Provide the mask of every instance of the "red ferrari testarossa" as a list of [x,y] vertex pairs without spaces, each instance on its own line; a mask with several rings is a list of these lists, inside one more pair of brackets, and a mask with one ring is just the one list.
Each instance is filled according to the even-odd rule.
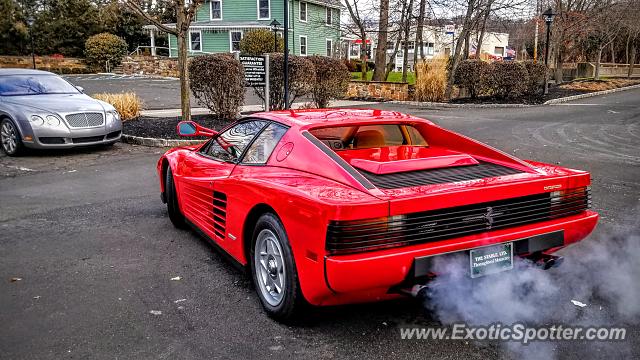
[[268,314],[281,320],[293,316],[304,304],[329,305],[390,299],[399,296],[433,276],[432,264],[435,257],[459,254],[469,258],[469,276],[477,277],[512,269],[514,256],[528,258],[546,268],[558,264],[560,259],[552,253],[587,236],[595,227],[599,215],[590,210],[590,175],[586,172],[520,159],[420,118],[390,111],[333,109],[268,112],[248,116],[218,132],[200,126],[193,122],[180,122],[177,131],[183,136],[211,136],[203,145],[174,148],[166,152],[157,163],[162,200],[167,204],[170,220],[178,227],[189,225],[228,254],[238,263],[249,268],[260,300]]

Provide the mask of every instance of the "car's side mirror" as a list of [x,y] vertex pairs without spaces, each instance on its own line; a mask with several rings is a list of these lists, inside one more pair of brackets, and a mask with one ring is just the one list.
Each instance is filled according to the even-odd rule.
[[84,88],[80,86],[76,86],[76,89],[82,93],[86,92],[85,91],[85,90]]
[[183,121],[178,123],[177,127],[177,131],[178,135],[186,137],[202,136],[211,137],[217,135],[217,131],[203,127],[196,123],[192,121]]

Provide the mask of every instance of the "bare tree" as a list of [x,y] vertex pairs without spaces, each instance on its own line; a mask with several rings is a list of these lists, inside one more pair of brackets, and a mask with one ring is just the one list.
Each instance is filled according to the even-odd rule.
[[195,16],[197,10],[204,0],[172,0],[168,1],[167,7],[172,7],[176,15],[176,22],[175,27],[168,26],[164,24],[147,9],[145,9],[145,4],[144,0],[124,0],[125,7],[126,6],[162,31],[176,36],[178,48],[178,67],[180,82],[181,111],[183,120],[190,120],[191,116],[191,112],[189,92],[189,81],[187,68],[188,54],[187,39],[190,25]]
[[[412,17],[413,9],[413,0],[409,0],[406,11],[404,27],[403,31],[404,35],[403,52],[402,82],[407,82],[408,59],[408,55],[410,40],[411,21]],[[415,52],[415,46],[414,44],[414,54]]]
[[[423,40],[424,26],[426,6],[427,0],[420,0],[418,11],[417,21],[416,36],[416,44],[417,48],[414,48],[414,61],[413,59],[414,69],[418,61],[418,51],[421,60],[424,60],[424,51]],[[417,79],[418,74],[417,71],[414,71]]]
[[380,5],[378,27],[378,32],[375,59],[375,66],[373,76],[373,81],[382,81],[386,80],[386,73],[385,68],[388,38],[389,6],[389,0],[380,0]]
[[365,13],[361,11],[358,7],[359,0],[346,0],[345,3],[347,7],[351,20],[356,28],[356,32],[359,37],[361,41],[360,48],[360,59],[362,60],[361,71],[361,80],[367,80],[367,33],[366,20]]

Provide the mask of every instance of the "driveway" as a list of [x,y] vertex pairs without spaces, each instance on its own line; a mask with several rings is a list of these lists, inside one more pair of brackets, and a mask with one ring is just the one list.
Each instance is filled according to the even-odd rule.
[[[627,320],[627,341],[615,343],[549,342],[516,348],[494,341],[400,341],[398,326],[438,326],[417,300],[407,300],[318,310],[304,325],[287,326],[271,321],[262,311],[248,276],[242,274],[193,232],[173,229],[159,196],[155,166],[160,150],[117,143],[113,150],[98,149],[34,155],[18,159],[0,156],[0,302],[0,354],[6,359],[115,358],[157,359],[162,358],[361,358],[415,359],[560,358],[640,358],[639,329],[631,316]],[[392,109],[427,117],[444,126],[481,140],[520,157],[589,170],[593,177],[594,208],[604,216],[593,238],[606,236],[608,232],[636,226],[640,196],[640,89],[558,106],[544,106],[519,109],[460,109],[428,110],[380,103],[379,108]],[[570,301],[574,294],[563,294],[562,301],[537,305],[564,313],[577,311]],[[595,311],[605,317],[611,305],[602,299],[584,309],[582,321]],[[630,303],[637,306],[640,293]]]
[[[86,74],[84,75],[65,75],[64,77],[73,84],[84,88],[86,93],[90,95],[103,92],[112,93],[116,93],[130,91],[136,93],[143,101],[143,108],[148,110],[163,109],[175,109],[180,108],[180,89],[179,80],[174,78],[154,78],[145,76],[135,75],[99,74]],[[261,100],[255,95],[253,89],[247,88],[245,92],[245,105],[258,105],[262,104]],[[191,103],[193,107],[199,106],[197,101],[191,94]]]

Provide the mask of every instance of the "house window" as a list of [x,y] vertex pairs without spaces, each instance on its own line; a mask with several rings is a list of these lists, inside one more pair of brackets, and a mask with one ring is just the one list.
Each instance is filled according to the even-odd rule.
[[504,52],[504,47],[495,47],[494,50],[494,55],[503,56]]
[[360,44],[356,44],[355,42],[351,42],[350,51],[350,57],[353,58],[359,58],[360,56]]
[[307,55],[307,36],[300,36],[300,42],[299,40],[300,46],[300,55],[305,56]]
[[299,13],[299,18],[301,22],[307,22],[307,3],[305,2],[300,2]]
[[332,25],[332,8],[327,7],[326,10],[326,17],[325,24],[328,26]]
[[199,31],[190,31],[189,34],[189,49],[192,51],[202,51],[202,41],[201,32]]
[[326,56],[331,57],[333,53],[333,40],[331,39],[326,39]]
[[434,43],[428,42],[426,43],[425,44],[425,48],[426,46],[425,53],[427,55],[434,55]]
[[257,0],[258,8],[258,19],[261,20],[269,20],[270,18],[270,0]]
[[210,5],[210,20],[221,20],[222,18],[222,0],[211,0]]
[[233,52],[239,52],[240,50],[240,42],[242,38],[243,34],[242,31],[231,31],[230,34],[230,51]]

